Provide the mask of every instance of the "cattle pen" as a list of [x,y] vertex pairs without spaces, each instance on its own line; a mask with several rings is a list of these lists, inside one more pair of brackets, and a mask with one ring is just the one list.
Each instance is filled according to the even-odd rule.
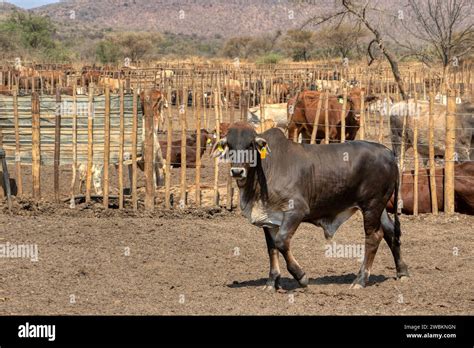
[[[462,62],[451,68],[445,80],[438,69],[411,63],[399,65],[408,99],[403,100],[388,65],[345,64],[332,62],[261,65],[241,63],[217,64],[163,62],[133,66],[81,66],[25,63],[20,67],[5,63],[0,69],[0,148],[6,152],[12,195],[10,207],[5,196],[0,199],[1,244],[37,245],[39,262],[30,262],[26,258],[0,259],[0,313],[11,315],[157,315],[472,315],[472,260],[474,215],[472,153],[473,114],[464,103],[473,99],[472,63]],[[391,251],[382,243],[366,289],[349,289],[363,256],[364,238],[362,217],[358,212],[340,227],[333,240],[327,241],[319,228],[302,223],[292,241],[297,259],[308,273],[309,287],[301,289],[282,264],[281,289],[273,293],[264,290],[268,276],[267,251],[262,229],[251,225],[240,213],[239,190],[229,174],[230,164],[210,156],[219,139],[225,137],[230,122],[247,121],[260,133],[270,127],[279,127],[291,141],[321,144],[365,140],[380,143],[398,152],[401,181],[399,190],[402,251],[411,276],[406,283],[393,278],[396,272]],[[354,92],[361,102],[358,118],[344,117],[354,106]]]
[[[412,212],[418,215],[418,181],[428,176],[431,212],[437,215],[438,209],[454,213],[454,197],[455,165],[460,151],[466,151],[466,147],[458,148],[456,137],[462,131],[472,133],[472,123],[463,121],[473,116],[456,111],[456,102],[462,98],[471,98],[473,94],[472,66],[466,63],[452,69],[447,79],[450,83],[449,90],[445,90],[438,73],[423,66],[402,66],[403,78],[408,96],[416,101],[413,109],[408,103],[400,123],[390,126],[389,115],[392,104],[401,101],[397,86],[387,67],[350,67],[338,64],[289,64],[280,66],[171,64],[167,63],[148,67],[84,67],[76,70],[71,66],[36,64],[21,67],[3,66],[0,70],[0,114],[1,146],[6,150],[11,176],[15,183],[15,195],[41,198],[41,192],[52,192],[55,201],[69,202],[72,208],[77,199],[102,199],[105,209],[109,208],[109,194],[113,191],[114,206],[124,209],[128,202],[135,211],[141,201],[147,210],[160,209],[225,205],[230,210],[238,206],[238,198],[225,166],[211,160],[209,177],[201,178],[201,151],[194,151],[187,156],[188,146],[183,146],[187,137],[204,129],[218,137],[221,124],[248,119],[249,108],[260,111],[261,130],[266,118],[267,104],[286,103],[304,90],[318,90],[323,92],[321,105],[330,93],[339,95],[343,115],[347,112],[350,89],[356,86],[363,90],[361,100],[374,95],[375,103],[362,106],[359,125],[346,124],[346,117],[340,117],[340,122],[334,125],[339,134],[337,139],[330,138],[327,112],[318,111],[312,125],[300,121],[298,127],[313,129],[310,143],[345,142],[346,131],[356,128],[357,138],[380,142],[389,147],[401,146],[399,157],[401,170],[413,170],[413,178],[406,176],[413,188]],[[155,190],[152,170],[156,160],[153,154],[160,143],[179,152],[179,163],[165,163],[165,182]],[[140,91],[146,92],[159,89],[167,102],[160,104],[159,110],[147,109],[139,97]],[[41,171],[52,166],[53,188],[42,189]],[[139,196],[137,160],[141,158],[144,163],[144,196]],[[442,181],[436,180],[437,156],[444,151]],[[103,175],[103,195],[92,195],[94,180]],[[420,117],[417,103],[426,103],[429,118]],[[145,132],[147,125],[157,131],[160,142],[153,144],[152,132]],[[433,108],[435,104],[444,106],[441,123]],[[85,195],[77,191],[76,180],[86,183]],[[31,179],[23,178],[23,166],[31,167]],[[110,165],[116,165],[118,174],[110,181]],[[288,125],[296,110],[288,103]],[[317,128],[325,129],[324,139],[317,139]],[[401,133],[396,145],[389,131]],[[30,193],[22,185],[25,180],[32,183]],[[82,163],[84,173],[76,176],[76,171]],[[60,180],[69,183],[69,190],[63,189]],[[124,179],[126,173],[131,178],[127,189]],[[189,156],[193,156],[193,168],[188,168]],[[408,144],[414,148],[412,152],[404,150]],[[103,172],[93,173],[96,167],[103,168]],[[314,103],[313,112],[322,106]],[[129,171],[124,170],[124,163],[129,163]],[[429,149],[421,154],[419,146]],[[423,162],[428,164],[427,171],[422,168]],[[207,198],[202,201],[203,187]],[[157,110],[159,117],[152,117]],[[467,152],[472,150],[469,142]]]

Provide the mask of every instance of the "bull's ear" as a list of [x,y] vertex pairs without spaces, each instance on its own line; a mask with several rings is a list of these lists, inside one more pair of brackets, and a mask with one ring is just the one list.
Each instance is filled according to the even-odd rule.
[[267,142],[264,138],[260,137],[256,137],[255,140],[255,144],[256,144],[258,149],[262,149],[262,148],[267,146]]
[[214,144],[214,145],[211,150],[212,157],[215,158],[219,157],[223,155],[227,149],[227,141],[226,137],[224,137]]

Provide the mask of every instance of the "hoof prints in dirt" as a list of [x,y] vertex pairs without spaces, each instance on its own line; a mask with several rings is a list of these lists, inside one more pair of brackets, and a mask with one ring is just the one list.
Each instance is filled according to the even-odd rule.
[[[11,214],[21,216],[39,216],[43,215],[47,216],[56,215],[75,217],[138,217],[177,218],[189,217],[190,218],[211,218],[235,215],[235,212],[226,210],[225,208],[217,207],[205,207],[199,208],[195,207],[191,207],[183,209],[169,210],[156,206],[154,211],[146,211],[142,202],[139,202],[137,212],[128,207],[132,203],[126,202],[126,209],[120,210],[113,203],[109,205],[109,209],[105,209],[101,199],[94,198],[91,202],[76,204],[74,208],[70,208],[69,202],[59,203],[55,203],[35,200],[31,198],[18,198],[12,197],[12,209]],[[0,204],[0,210],[5,214],[10,214],[7,203],[3,200]]]

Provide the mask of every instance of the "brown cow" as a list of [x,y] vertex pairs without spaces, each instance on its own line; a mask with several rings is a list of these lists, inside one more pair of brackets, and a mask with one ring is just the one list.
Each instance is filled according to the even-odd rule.
[[287,102],[288,97],[290,93],[290,88],[288,84],[286,83],[275,82],[273,85],[276,94],[278,99],[274,102],[279,103],[283,103]]
[[[455,211],[464,214],[474,215],[474,162],[463,162],[465,163],[455,165]],[[419,171],[418,190],[418,213],[431,213],[431,193],[429,181],[429,169],[423,169]],[[403,172],[403,179],[401,189],[401,197],[403,201],[402,213],[412,215],[414,210],[414,199],[413,195],[414,179],[414,171]],[[439,211],[444,211],[444,168],[436,168],[436,187],[438,207]],[[393,213],[393,195],[387,205],[387,210]]]
[[[273,120],[271,119],[267,119],[263,121],[263,125],[259,124],[255,125],[251,123],[249,123],[255,130],[259,135],[269,129],[277,127],[277,123]],[[222,122],[219,124],[220,138],[221,138],[226,136],[231,125],[230,123],[226,122]],[[215,136],[216,132],[214,130],[212,142],[213,143],[216,141]]]
[[[302,135],[303,141],[309,143],[312,133],[318,105],[320,98],[322,103],[316,136],[316,142],[318,143],[325,138],[325,109],[323,93],[319,91],[303,91],[294,98],[289,101],[289,116],[288,135],[289,139],[293,139],[296,130],[297,136]],[[347,96],[346,113],[346,140],[354,140],[360,125],[361,99],[361,88],[353,88]],[[330,142],[340,141],[341,137],[341,116],[343,104],[343,95],[329,95],[328,106],[329,138]],[[366,106],[377,98],[373,96],[365,96]]]
[[[186,168],[196,168],[196,152],[197,136],[195,132],[191,137],[187,137],[186,142]],[[181,167],[181,154],[182,156],[181,147],[181,139],[172,141],[171,148],[171,158],[170,163],[172,167],[177,168]],[[207,145],[212,138],[211,134],[205,129],[201,129],[200,135],[201,141],[200,158],[203,155],[206,149]],[[159,141],[162,152],[162,156],[166,159],[167,147],[167,141]]]
[[101,76],[101,72],[96,70],[87,70],[83,69],[82,76],[83,83],[83,87],[87,87],[87,89],[91,83],[92,85],[92,83],[97,85]]

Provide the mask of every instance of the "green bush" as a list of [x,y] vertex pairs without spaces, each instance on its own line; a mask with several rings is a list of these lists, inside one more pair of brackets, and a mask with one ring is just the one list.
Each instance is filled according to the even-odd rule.
[[260,57],[256,60],[256,64],[260,65],[277,64],[284,58],[279,54],[277,53],[270,53]]

